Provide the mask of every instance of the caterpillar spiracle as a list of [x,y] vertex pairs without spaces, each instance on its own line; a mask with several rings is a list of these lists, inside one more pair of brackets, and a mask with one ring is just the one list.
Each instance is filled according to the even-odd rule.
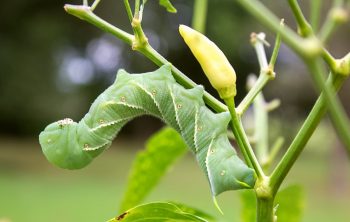
[[203,86],[198,86],[191,89],[186,89],[177,83],[171,74],[171,65],[164,65],[156,71],[142,74],[131,74],[119,69],[115,83],[105,90],[93,103],[88,113],[77,123],[67,118],[53,123],[47,126],[44,131],[40,133],[39,140],[44,154],[50,162],[62,168],[71,169],[78,169],[84,167],[103,151],[111,145],[112,141],[125,124],[136,117],[143,115],[150,115],[158,118],[179,132],[188,146],[195,155],[200,167],[205,173],[209,181],[212,193],[215,196],[227,190],[253,188],[255,181],[255,173],[237,155],[230,143],[227,136],[227,126],[230,120],[230,114],[226,112],[216,114],[206,107],[203,100]]

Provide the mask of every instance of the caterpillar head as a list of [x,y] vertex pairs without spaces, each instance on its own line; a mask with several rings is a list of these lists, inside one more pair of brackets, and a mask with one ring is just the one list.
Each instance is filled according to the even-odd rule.
[[47,126],[44,131],[40,133],[39,137],[39,141],[43,152],[47,159],[53,164],[62,168],[67,169],[78,169],[82,168],[88,164],[92,161],[93,157],[86,152],[88,151],[84,151],[77,138],[77,132],[78,124],[70,119],[67,118],[62,120],[55,122]]

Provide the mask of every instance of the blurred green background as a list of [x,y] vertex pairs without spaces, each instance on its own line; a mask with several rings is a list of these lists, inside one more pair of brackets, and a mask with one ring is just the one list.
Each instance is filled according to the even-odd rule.
[[[123,68],[130,72],[145,72],[157,68],[150,61],[120,41],[90,25],[65,13],[62,6],[66,3],[82,4],[78,1],[11,0],[4,2],[0,8],[0,124],[0,222],[41,221],[104,221],[116,215],[119,203],[132,159],[137,151],[143,148],[144,140],[163,125],[160,121],[148,117],[138,118],[127,125],[115,142],[112,148],[86,168],[77,172],[58,169],[48,163],[42,155],[37,139],[39,132],[49,123],[67,117],[78,120],[86,113],[94,98],[113,82],[118,69]],[[328,121],[325,121],[309,144],[304,154],[293,169],[285,184],[300,184],[305,187],[305,221],[348,221],[350,217],[348,209],[350,202],[350,164]],[[220,46],[234,66],[238,76],[238,101],[245,95],[245,81],[248,73],[258,73],[258,65],[253,48],[249,44],[250,32],[266,32],[268,41],[273,44],[274,34],[265,29],[232,0],[210,0],[206,34]],[[293,137],[316,97],[313,86],[302,62],[283,44],[276,68],[277,78],[263,90],[267,100],[278,98],[282,101],[281,107],[272,113],[271,135],[283,134],[288,143]],[[170,14],[158,5],[158,1],[150,0],[146,7],[143,22],[143,27],[152,45],[171,62],[197,82],[204,85],[206,89],[216,95],[202,74],[198,64],[180,38],[177,31],[179,24],[191,24],[193,1],[183,0],[172,0],[178,10],[178,14]],[[207,182],[190,154],[178,163],[147,200],[173,200],[186,203],[220,216],[212,203]],[[122,1],[103,0],[95,13],[124,30],[131,32]],[[339,28],[327,46],[336,57],[341,57],[350,50],[350,23]],[[238,192],[228,192],[218,197],[227,221],[239,221],[240,206]],[[289,26],[296,27],[285,1],[264,0]],[[348,81],[339,94],[345,106],[350,111],[350,86]],[[325,2],[321,20],[325,19],[330,0]],[[306,14],[309,10],[309,1],[301,1]],[[271,53],[271,47],[266,52]]]

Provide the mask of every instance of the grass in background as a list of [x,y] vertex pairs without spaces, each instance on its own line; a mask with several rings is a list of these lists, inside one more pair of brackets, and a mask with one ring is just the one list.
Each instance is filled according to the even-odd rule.
[[[104,221],[117,215],[118,205],[122,194],[129,169],[137,148],[142,148],[142,143],[131,143],[118,139],[109,150],[94,161],[91,165],[84,169],[75,171],[61,170],[49,164],[42,154],[39,145],[34,140],[20,141],[3,138],[0,142],[0,222],[39,222],[43,221],[58,222],[90,222]],[[313,138],[305,152],[292,170],[285,184],[293,184],[298,183],[305,187],[306,202],[304,222],[320,222],[325,221],[347,222],[350,217],[348,207],[350,203],[350,173],[348,160],[337,147],[328,148],[335,145],[329,131],[321,128]],[[221,217],[212,203],[208,185],[204,176],[195,162],[193,157],[189,155],[178,163],[162,181],[155,191],[148,197],[146,201],[171,200],[184,203],[209,212],[219,217]],[[240,213],[239,196],[237,192],[229,192],[217,198],[225,214],[226,221],[239,221]]]

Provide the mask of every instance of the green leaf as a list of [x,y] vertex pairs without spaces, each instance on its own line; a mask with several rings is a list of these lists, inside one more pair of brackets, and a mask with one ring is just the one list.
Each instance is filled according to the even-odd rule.
[[195,215],[198,217],[211,221],[214,221],[214,217],[202,211],[186,205],[170,201],[169,203],[176,205],[179,208],[184,212]]
[[[304,207],[304,199],[302,189],[303,188],[297,185],[292,185],[294,186],[289,186],[277,193],[275,200],[275,205],[277,210],[276,213],[278,221],[287,222],[296,222],[301,221]],[[251,190],[241,191],[241,204],[242,202],[241,218],[243,222],[247,222],[256,221],[256,198],[254,192]]]
[[172,13],[176,13],[177,11],[175,7],[174,7],[170,1],[171,0],[159,0],[159,4],[164,7],[165,7],[168,12]]
[[141,202],[153,188],[157,185],[161,178],[175,162],[175,161],[186,153],[187,147],[180,135],[173,129],[168,127],[161,130],[155,134],[147,141],[145,150],[140,152],[135,159],[128,179],[127,189],[121,204],[121,211],[125,211],[125,210],[135,206]]
[[275,200],[275,205],[279,204],[278,205],[277,211],[276,213],[278,221],[289,222],[297,222],[302,220],[302,216],[304,209],[304,196],[302,187],[297,185],[292,185],[294,186],[289,186],[278,193]]
[[[156,222],[173,222],[177,221],[188,222],[205,222],[209,221],[199,216],[192,213],[199,211],[186,206],[185,206],[168,202],[154,202],[156,203],[151,203],[140,205],[131,209],[126,211],[120,215],[108,221],[109,222],[120,222],[118,221],[127,222],[151,222],[149,221]],[[200,212],[200,215],[207,215],[204,213]]]

